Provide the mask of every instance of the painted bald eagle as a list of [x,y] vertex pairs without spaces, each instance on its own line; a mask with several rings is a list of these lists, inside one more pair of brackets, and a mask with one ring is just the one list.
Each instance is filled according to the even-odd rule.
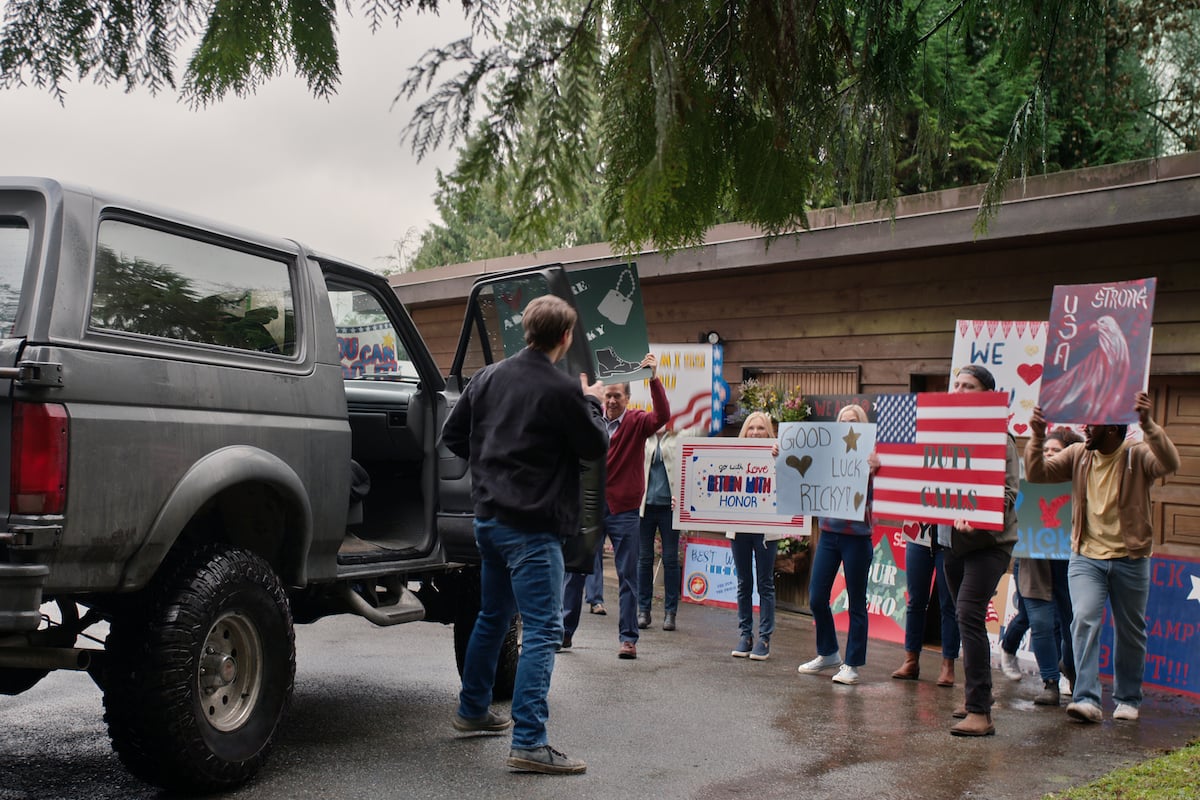
[[1097,345],[1086,357],[1057,377],[1042,384],[1039,400],[1048,417],[1058,420],[1101,424],[1126,417],[1133,399],[1126,392],[1131,367],[1129,349],[1124,335],[1113,316],[1104,315],[1089,327],[1089,331],[1096,331]]

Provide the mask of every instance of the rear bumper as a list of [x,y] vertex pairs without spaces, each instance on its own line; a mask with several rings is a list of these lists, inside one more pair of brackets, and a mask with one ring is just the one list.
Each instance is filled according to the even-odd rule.
[[45,565],[12,565],[0,564],[0,633],[36,630],[40,624],[43,587],[49,574],[49,567]]

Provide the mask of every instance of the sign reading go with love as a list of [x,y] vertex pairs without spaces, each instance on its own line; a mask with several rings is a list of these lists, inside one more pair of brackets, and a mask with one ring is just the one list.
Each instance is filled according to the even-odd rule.
[[968,364],[976,364],[987,368],[996,380],[996,391],[1007,393],[1009,398],[1008,415],[1008,430],[1015,436],[1029,436],[1028,425],[1032,410],[1037,403],[1043,371],[1043,361],[1047,338],[1048,321],[1004,321],[958,320],[956,327],[952,361],[951,382],[959,368]]

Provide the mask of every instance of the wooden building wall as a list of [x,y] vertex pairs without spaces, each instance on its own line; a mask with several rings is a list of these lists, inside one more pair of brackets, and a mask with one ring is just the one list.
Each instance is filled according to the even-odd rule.
[[[651,342],[697,342],[707,331],[718,331],[725,345],[724,376],[735,398],[744,373],[820,371],[819,375],[799,377],[805,393],[826,393],[849,375],[858,385],[846,389],[865,393],[943,389],[947,386],[956,319],[1047,320],[1053,286],[1158,277],[1151,373],[1156,418],[1166,424],[1184,459],[1184,468],[1154,489],[1159,550],[1171,554],[1200,556],[1200,155],[1155,168],[1156,178],[1176,172],[1194,173],[1194,181],[1160,185],[1150,194],[1133,168],[1117,176],[1126,183],[1108,197],[1089,183],[1087,194],[1067,191],[1001,212],[1009,227],[985,238],[942,233],[942,226],[969,224],[973,210],[921,215],[872,226],[828,226],[781,243],[741,240],[666,257],[656,254],[637,257]],[[467,283],[459,276],[439,288],[426,282],[412,298],[406,285],[397,286],[440,365],[448,370],[461,328]],[[609,257],[559,258],[569,270],[621,260]],[[549,263],[545,254],[524,263]]]

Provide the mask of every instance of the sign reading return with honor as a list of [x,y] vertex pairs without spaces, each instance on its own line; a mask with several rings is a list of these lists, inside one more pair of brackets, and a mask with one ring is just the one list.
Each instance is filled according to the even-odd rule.
[[778,505],[775,460],[771,453],[774,439],[710,439],[699,437],[681,437],[679,489],[674,506],[674,525],[679,530],[760,533],[808,533],[806,516],[781,513]]

